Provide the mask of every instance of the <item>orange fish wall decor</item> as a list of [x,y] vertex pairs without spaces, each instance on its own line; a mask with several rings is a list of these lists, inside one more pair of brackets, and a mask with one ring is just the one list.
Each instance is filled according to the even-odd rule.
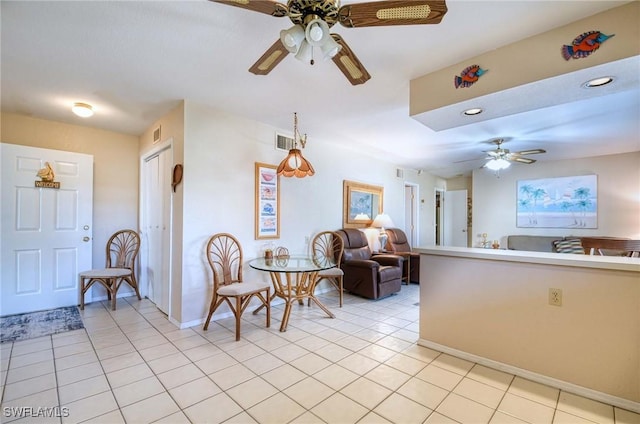
[[615,35],[616,34],[607,35],[599,31],[588,31],[576,37],[573,41],[571,45],[562,45],[561,52],[565,60],[569,60],[572,58],[577,59],[587,57],[598,49],[603,42]]
[[460,75],[454,77],[454,85],[456,89],[460,87],[469,87],[475,83],[487,70],[481,69],[479,65],[471,65],[463,70]]

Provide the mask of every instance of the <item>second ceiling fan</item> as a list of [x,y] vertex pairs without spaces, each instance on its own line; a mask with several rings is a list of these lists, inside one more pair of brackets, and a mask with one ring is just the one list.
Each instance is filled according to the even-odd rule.
[[235,6],[257,12],[271,15],[275,17],[288,17],[294,25],[289,29],[281,31],[280,37],[248,70],[254,74],[265,75],[272,71],[289,53],[295,54],[298,59],[313,62],[314,48],[325,58],[331,58],[346,77],[354,85],[363,84],[372,77],[340,35],[330,33],[329,29],[338,22],[345,27],[352,28],[374,26],[429,24],[439,24],[447,10],[445,0],[388,0],[340,5],[338,0],[289,0],[286,4],[273,0],[210,0],[215,2]]

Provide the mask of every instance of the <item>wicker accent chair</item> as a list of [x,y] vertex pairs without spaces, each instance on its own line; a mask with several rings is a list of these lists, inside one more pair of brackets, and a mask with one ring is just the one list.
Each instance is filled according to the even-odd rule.
[[226,233],[219,233],[212,236],[209,240],[206,247],[206,255],[213,274],[213,286],[212,297],[207,318],[202,329],[207,330],[212,316],[219,306],[226,303],[235,316],[236,323],[235,340],[240,341],[241,318],[242,314],[250,303],[252,298],[256,297],[266,309],[266,327],[270,327],[270,283],[256,282],[243,282],[243,255],[240,243],[233,235]]
[[108,298],[112,304],[112,310],[116,310],[116,294],[122,283],[125,282],[134,289],[139,301],[141,298],[136,277],[136,260],[140,247],[140,238],[137,232],[127,229],[118,231],[111,236],[106,245],[106,267],[102,269],[97,269],[86,271],[79,273],[80,301],[80,309],[84,310],[84,298],[87,291],[93,284],[98,283],[105,287]]
[[[312,241],[312,257],[327,257],[335,259],[337,266],[329,269],[323,270],[318,273],[318,279],[316,283],[324,279],[328,281],[338,290],[339,296],[339,306],[343,307],[343,283],[344,271],[338,266],[341,262],[344,250],[344,243],[342,238],[336,233],[332,231],[325,231],[317,234]],[[308,299],[309,305],[312,299]]]
[[405,258],[403,273],[403,279],[408,284],[412,282],[420,284],[420,254],[412,251],[412,249],[408,242],[408,240],[404,231],[398,228],[387,228],[386,232],[388,236],[387,242],[385,248],[388,252],[402,256]]

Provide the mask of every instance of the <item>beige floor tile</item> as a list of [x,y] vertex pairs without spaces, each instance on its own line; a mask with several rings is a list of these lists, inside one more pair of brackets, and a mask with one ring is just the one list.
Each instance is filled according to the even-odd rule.
[[542,424],[551,423],[554,413],[554,409],[531,400],[517,396],[507,392],[500,404],[498,410],[531,423]]
[[83,423],[92,424],[125,424],[124,418],[119,410],[115,410],[97,417],[93,417]]
[[444,400],[449,393],[448,391],[425,381],[418,378],[411,378],[396,391],[398,393],[423,405],[433,410]]
[[495,388],[471,379],[469,378],[464,378],[455,388],[453,392],[472,400],[494,409],[499,405],[505,393],[504,391]]
[[436,412],[433,412],[424,423],[425,424],[457,424],[457,421],[454,421],[454,420],[440,414]]
[[553,424],[592,424],[595,422],[568,413],[560,410],[556,410],[554,416],[553,420]]
[[149,366],[154,372],[154,373],[159,374],[182,366],[186,365],[190,363],[189,359],[181,353],[177,353],[146,362]]
[[468,372],[467,377],[506,392],[514,378],[514,375],[499,371],[476,363],[473,368]]
[[256,377],[238,385],[225,392],[243,408],[247,409],[278,393],[278,390],[260,377]]
[[159,380],[154,376],[141,380],[113,389],[113,392],[121,408],[138,402],[156,395],[165,391]]
[[110,358],[105,360],[101,360],[102,368],[103,366],[105,372],[108,373],[140,364],[144,363],[143,358],[136,352],[134,351]]
[[181,385],[205,376],[203,372],[193,364],[188,364],[183,366],[157,375],[159,379],[166,388],[170,389]]
[[68,417],[62,417],[62,423],[76,423],[86,421],[95,417],[98,417],[107,413],[117,410],[118,406],[111,391],[107,391],[99,394],[70,403],[66,405],[69,413]]
[[373,344],[364,348],[357,353],[368,357],[379,362],[384,362],[388,360],[396,354],[396,352],[390,349]]
[[309,353],[290,362],[291,365],[308,374],[311,375],[325,368],[331,364],[331,362],[324,358],[314,353]]
[[[560,391],[555,388],[516,376],[508,390],[509,393],[532,400],[552,408],[556,408]],[[614,413],[611,410],[611,415]]]
[[55,374],[51,373],[16,382],[5,386],[3,400],[4,402],[13,400],[51,389],[56,387],[56,383]]
[[54,348],[66,345],[89,341],[89,337],[87,333],[84,329],[81,329],[52,335],[52,343]]
[[252,343],[249,343],[244,345],[237,345],[233,344],[234,348],[226,350],[226,353],[239,362],[243,362],[247,360],[258,356],[266,353],[264,350]]
[[189,337],[180,338],[172,341],[173,345],[177,347],[178,349],[182,351],[194,348],[200,346],[205,345],[209,345],[210,343],[208,340],[199,335],[195,334]]
[[461,423],[474,423],[472,424],[488,423],[494,412],[494,410],[471,400],[458,395],[454,393],[450,393],[436,409],[436,412]]
[[135,340],[131,342],[138,351],[139,351],[167,343],[169,341],[163,336],[159,334]]
[[94,348],[92,344],[88,341],[78,343],[65,345],[54,348],[54,358],[61,358],[67,356],[73,355],[86,352],[92,352]]
[[393,393],[372,411],[376,413],[392,422],[399,423],[421,423],[425,421],[432,411],[432,410],[397,393]]
[[248,413],[244,411],[240,413],[229,419],[225,421],[224,420],[224,424],[258,424],[258,422],[251,417]]
[[218,394],[203,401],[195,404],[183,410],[183,411],[192,423],[221,423],[233,417],[242,412],[242,408],[227,395],[224,393],[218,393]]
[[280,390],[283,390],[307,377],[306,374],[294,367],[288,364],[285,364],[260,376],[272,385]]
[[615,420],[616,424],[640,424],[640,413],[637,413],[619,408],[614,408]]
[[191,422],[185,414],[181,411],[179,411],[154,422],[154,424],[191,424]]
[[53,348],[48,348],[50,349],[35,351],[37,352],[31,352],[11,357],[11,368],[17,368],[35,364],[39,362],[46,361],[53,361]]
[[420,346],[416,344],[410,347],[402,352],[403,354],[422,361],[428,364],[437,358],[441,353],[426,347]]
[[215,355],[196,361],[195,364],[196,366],[208,375],[238,364],[239,362],[225,352],[221,352]]
[[138,402],[122,408],[122,413],[127,423],[150,423],[178,412],[179,408],[176,404],[165,391],[154,396],[145,399]]
[[396,352],[401,352],[406,349],[410,347],[413,343],[394,337],[390,335],[383,338],[376,342],[376,345],[385,347],[392,350]]
[[107,381],[104,375],[98,375],[100,376],[93,377],[70,384],[58,387],[60,402],[62,405],[67,404],[77,400],[92,396],[103,392],[111,390]]
[[263,423],[287,423],[306,412],[304,408],[282,393],[279,393],[271,397],[247,410],[247,413],[258,422]]
[[270,353],[264,353],[243,362],[243,366],[244,365],[258,375],[264,374],[264,373],[284,365],[284,361],[283,361]]
[[332,362],[336,362],[354,353],[348,349],[332,343],[322,347],[314,351],[314,353]]
[[311,377],[307,377],[307,378],[291,386],[283,391],[283,393],[304,407],[310,409],[336,392],[329,387]]
[[527,424],[527,422],[512,416],[499,411],[496,411],[491,419],[490,424]]
[[141,363],[141,364],[111,372],[106,375],[112,388],[116,388],[136,382],[153,376],[154,375],[152,371],[146,363]]
[[13,367],[7,370],[6,381],[6,385],[20,381],[29,379],[47,374],[54,373],[55,370],[54,361],[43,361],[17,368]]
[[179,353],[179,350],[173,345],[168,343],[164,343],[159,345],[147,348],[139,351],[140,354],[147,362],[174,354]]
[[26,418],[26,412],[19,408],[26,407],[36,408],[41,407],[54,407],[59,405],[57,390],[55,389],[50,389],[44,391],[23,397],[12,400],[3,399],[2,406],[2,422],[12,422],[22,418],[22,419]]
[[332,364],[313,375],[314,378],[335,390],[338,391],[359,377],[360,376],[336,364]]
[[312,413],[307,411],[303,414],[297,417],[292,421],[288,424],[325,424],[325,422],[318,417]]
[[434,365],[429,365],[416,375],[416,377],[447,390],[451,390],[462,380],[463,376],[459,374],[443,369]]
[[359,375],[363,375],[369,372],[375,368],[380,365],[380,362],[358,353],[355,353],[339,361],[338,364],[347,369]]
[[562,391],[560,394],[557,409],[595,422],[608,424],[614,422],[613,407],[587,398]]
[[395,369],[384,364],[382,364],[363,376],[382,385],[392,390],[396,390],[411,378],[411,376]]
[[312,409],[311,412],[328,423],[341,423],[345,424],[350,423],[356,423],[369,412],[368,410],[359,404],[343,395],[340,393],[335,393],[335,394],[326,399]]
[[392,422],[388,420],[373,412],[370,412],[364,416],[359,422],[358,420],[358,424],[392,424]]
[[220,388],[207,377],[203,377],[173,388],[169,390],[169,392],[178,405],[183,409],[216,395],[221,392]]
[[468,373],[470,369],[474,366],[473,362],[468,361],[443,353],[436,358],[431,364],[447,370],[464,376]]
[[217,347],[212,344],[208,343],[203,345],[188,349],[181,352],[193,362],[213,356],[221,352]]
[[75,367],[57,371],[56,375],[57,377],[57,384],[61,386],[69,384],[89,378],[101,375],[104,375],[103,370],[100,363],[96,362],[86,364]]
[[370,410],[374,408],[392,393],[391,390],[381,385],[366,378],[361,377],[348,385],[341,390],[340,393],[357,402]]
[[222,370],[209,375],[209,376],[221,389],[226,390],[253,378],[257,375],[240,363]]
[[[273,355],[286,362],[289,362],[307,354],[309,351],[293,343],[288,343],[288,344],[270,351]],[[287,333],[290,331],[288,329]]]
[[385,362],[385,365],[392,367],[405,373],[414,376],[428,365],[422,361],[403,354],[397,354]]
[[90,363],[97,362],[98,360],[97,356],[94,351],[86,352],[60,358],[55,359],[55,366],[58,371],[64,370],[70,368]]
[[50,337],[42,337],[34,339],[14,342],[13,347],[11,353],[14,358],[25,354],[34,353],[45,350],[49,350],[53,348],[52,341]]

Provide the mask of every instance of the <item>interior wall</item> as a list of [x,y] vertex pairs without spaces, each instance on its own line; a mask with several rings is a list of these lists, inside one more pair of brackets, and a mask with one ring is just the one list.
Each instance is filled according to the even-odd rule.
[[[613,236],[640,239],[640,152],[567,160],[538,162],[534,165],[513,165],[498,176],[486,169],[475,170],[473,174],[473,247],[478,245],[481,233],[487,233],[490,240],[499,239],[501,246],[506,246],[506,239],[508,235],[589,236]],[[598,187],[598,229],[540,228],[516,228],[516,185],[518,180],[524,180],[555,177],[596,174]]]
[[94,155],[93,224],[93,253],[92,257],[93,267],[103,267],[106,261],[105,246],[110,236],[117,230],[126,228],[137,229],[138,203],[138,137],[104,130],[40,119],[18,114],[1,113],[0,138],[2,142],[21,145],[81,153]]
[[[308,240],[318,231],[342,228],[343,179],[384,186],[384,209],[399,226],[404,221],[404,179],[396,177],[396,166],[350,150],[341,148],[334,143],[328,148],[328,141],[316,138],[311,133],[303,154],[314,166],[316,174],[309,178],[280,178],[281,209],[280,238],[275,240],[254,240],[255,161],[277,165],[287,153],[274,149],[274,133],[283,130],[192,102],[185,101],[184,156],[185,175],[184,182],[182,297],[183,313],[180,319],[182,323],[194,322],[205,316],[210,296],[210,276],[204,253],[204,246],[211,235],[218,232],[230,232],[237,236],[243,247],[245,261],[261,254],[265,244],[272,241],[276,246],[285,246],[294,254],[308,251]],[[431,193],[434,187],[428,187],[435,179],[429,176],[415,174],[410,180],[419,184],[421,193]],[[245,267],[245,278],[267,280],[269,275]],[[426,207],[421,213],[421,222],[432,222],[433,207]]]

